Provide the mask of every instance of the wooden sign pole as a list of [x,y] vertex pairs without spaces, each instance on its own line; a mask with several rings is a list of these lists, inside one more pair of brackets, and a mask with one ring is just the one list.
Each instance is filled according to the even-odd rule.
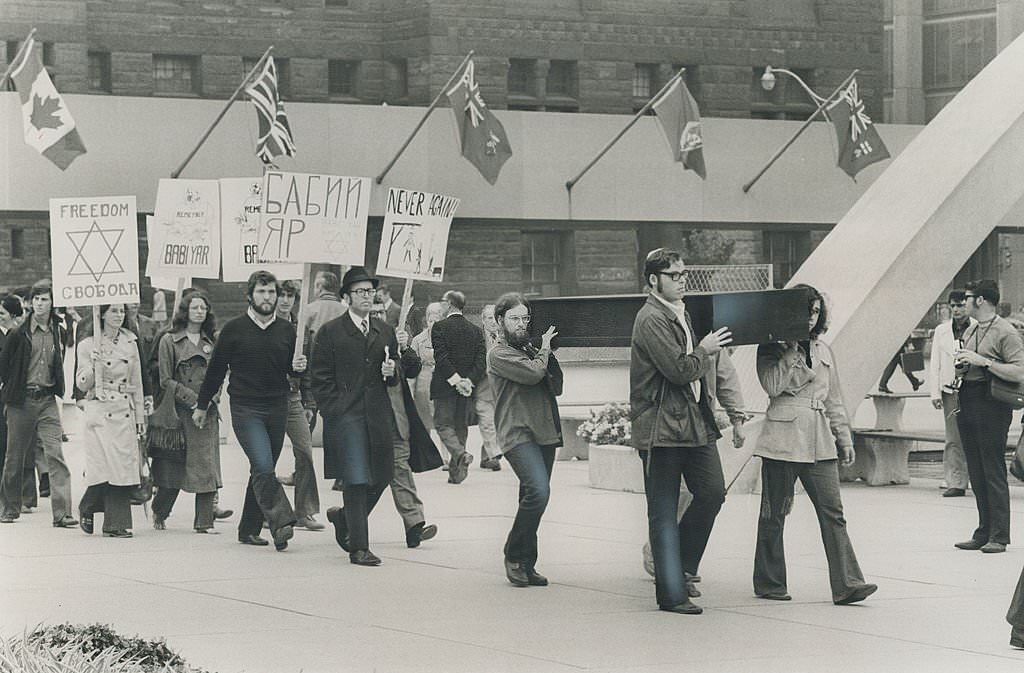
[[413,279],[409,278],[405,280],[405,282],[401,303],[400,316],[398,323],[400,329],[407,331],[406,326],[408,316],[412,306],[412,295]]
[[309,263],[303,263],[302,281],[303,285],[302,290],[297,298],[299,302],[299,309],[297,317],[297,335],[295,349],[292,358],[296,358],[303,354],[306,336],[305,322],[308,303],[303,296],[307,288],[312,287],[312,265]]
[[103,387],[102,383],[103,365],[101,354],[102,336],[100,309],[99,305],[92,306],[93,326],[93,351],[98,356],[93,360],[94,370],[94,393],[97,399],[103,399]]

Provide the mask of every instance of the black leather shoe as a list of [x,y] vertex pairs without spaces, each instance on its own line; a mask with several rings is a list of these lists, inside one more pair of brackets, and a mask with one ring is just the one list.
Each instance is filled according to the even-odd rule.
[[336,542],[344,551],[351,553],[353,551],[350,546],[349,536],[344,512],[341,508],[335,507],[329,507],[326,512],[326,517],[330,523],[334,526]]
[[877,585],[873,584],[866,584],[852,590],[851,592],[837,600],[833,601],[837,605],[847,605],[862,601],[877,591]]
[[221,520],[229,518],[233,515],[233,510],[229,509],[222,509],[218,508],[215,508],[214,515],[215,520]]
[[79,526],[79,521],[72,516],[68,515],[63,517],[60,519],[53,522],[53,526],[59,528],[73,528]]
[[763,594],[756,594],[757,597],[763,599],[767,600],[782,601],[788,601],[792,600],[791,594],[786,593],[767,593]]
[[406,535],[407,547],[412,548],[418,547],[421,542],[431,539],[436,536],[437,530],[437,526],[432,524],[426,526],[425,522],[421,522],[406,531]]
[[948,488],[942,493],[942,497],[960,497],[965,496],[965,489],[957,488]]
[[350,553],[350,561],[352,564],[371,567],[380,566],[382,562],[381,559],[368,550],[359,550]]
[[273,532],[273,537],[275,549],[278,551],[283,551],[287,549],[289,540],[294,536],[294,529],[292,525],[285,525]]
[[703,608],[693,603],[689,600],[685,600],[684,602],[671,606],[659,606],[659,610],[664,611],[671,612],[679,614],[696,615],[702,614]]
[[529,586],[548,586],[549,582],[548,578],[536,572],[535,568],[527,568],[526,571]]
[[530,585],[530,581],[526,569],[523,564],[505,559],[504,563],[507,579],[513,586],[520,587],[526,587]]
[[1006,551],[1006,544],[993,541],[990,541],[980,548],[981,553],[1001,553]]
[[964,550],[980,550],[987,542],[972,539],[963,542],[959,542],[954,545],[956,548]]
[[255,534],[250,534],[248,535],[238,535],[238,541],[243,544],[255,546],[266,546],[270,543],[265,539]]
[[94,530],[94,522],[93,517],[81,515],[79,523],[80,527],[86,534],[93,534]]

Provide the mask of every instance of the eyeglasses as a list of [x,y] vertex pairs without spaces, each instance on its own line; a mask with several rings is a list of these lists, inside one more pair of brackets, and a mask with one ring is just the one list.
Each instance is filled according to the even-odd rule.
[[351,294],[363,298],[374,296],[375,292],[374,288],[359,288],[355,289],[350,289],[349,292]]
[[686,279],[688,275],[687,271],[672,272],[660,271],[659,275],[665,276],[669,278],[674,282],[678,282]]
[[508,322],[512,322],[521,324],[526,325],[530,323],[531,319],[529,315],[522,316],[510,315],[506,315],[504,319]]

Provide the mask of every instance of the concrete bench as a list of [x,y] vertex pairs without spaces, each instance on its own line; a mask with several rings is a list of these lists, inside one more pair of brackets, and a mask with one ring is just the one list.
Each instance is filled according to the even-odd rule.
[[898,431],[902,429],[902,418],[907,398],[928,398],[929,394],[925,392],[895,393],[874,392],[866,396],[872,400],[876,414],[876,421],[873,428]]

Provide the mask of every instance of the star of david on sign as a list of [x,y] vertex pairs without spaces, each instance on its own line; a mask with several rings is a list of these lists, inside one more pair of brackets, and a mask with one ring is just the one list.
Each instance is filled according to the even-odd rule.
[[114,228],[104,229],[94,220],[89,230],[65,232],[75,249],[76,254],[67,273],[68,276],[91,276],[98,283],[105,273],[123,273],[124,269],[116,254],[116,250],[124,233],[124,228]]

